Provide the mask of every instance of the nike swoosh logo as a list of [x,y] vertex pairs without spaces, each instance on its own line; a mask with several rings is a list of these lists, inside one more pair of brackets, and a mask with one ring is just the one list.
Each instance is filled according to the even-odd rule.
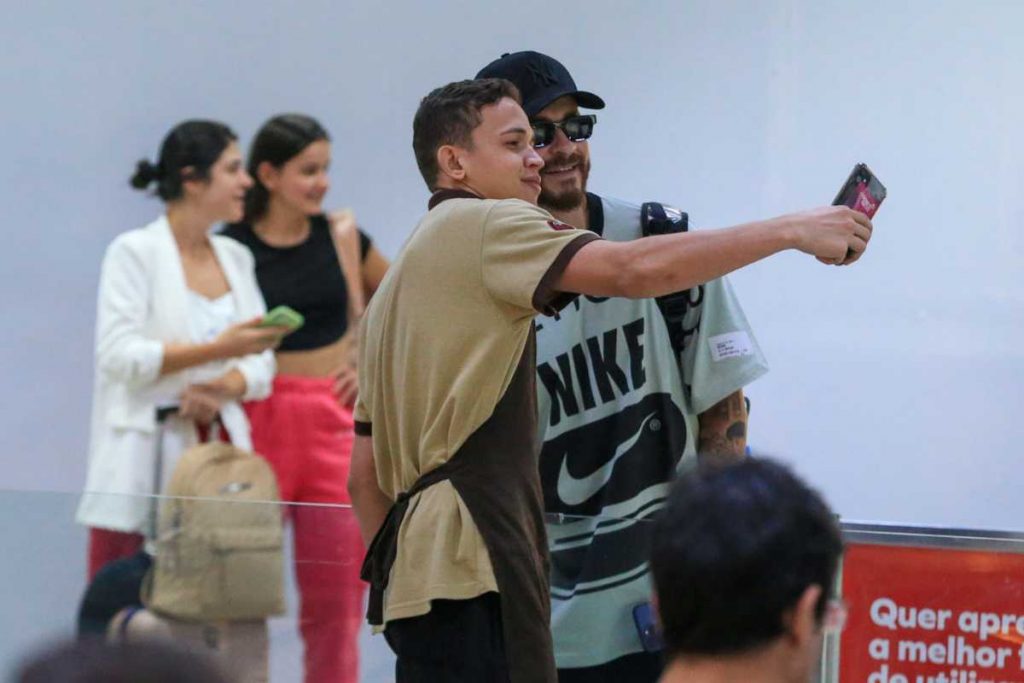
[[610,461],[586,477],[578,478],[574,477],[569,473],[567,465],[568,453],[563,457],[557,484],[557,492],[560,499],[568,505],[578,505],[589,499],[611,479],[616,462],[623,456],[628,453],[640,438],[646,425],[657,413],[652,411],[641,423],[639,427],[633,435],[619,445]]

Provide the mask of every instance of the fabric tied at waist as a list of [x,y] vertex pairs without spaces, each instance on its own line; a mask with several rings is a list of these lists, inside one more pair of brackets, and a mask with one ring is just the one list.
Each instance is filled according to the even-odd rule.
[[411,498],[428,487],[450,478],[455,468],[451,460],[423,475],[408,490],[399,494],[389,510],[382,524],[369,545],[360,572],[360,578],[370,584],[367,611],[367,619],[370,624],[376,626],[384,625],[384,593],[388,585],[391,570],[397,556],[398,534]]

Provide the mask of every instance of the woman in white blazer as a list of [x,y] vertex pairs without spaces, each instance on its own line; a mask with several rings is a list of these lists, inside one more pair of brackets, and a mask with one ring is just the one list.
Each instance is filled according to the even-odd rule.
[[163,142],[158,163],[141,160],[130,184],[141,190],[156,182],[156,193],[165,203],[167,212],[145,227],[121,234],[109,245],[101,268],[96,335],[96,366],[86,491],[78,508],[77,521],[90,527],[89,576],[109,561],[132,554],[141,547],[143,526],[151,504],[144,496],[153,492],[156,425],[155,408],[169,404],[180,404],[180,416],[168,422],[165,472],[170,470],[179,452],[198,441],[196,425],[208,425],[217,414],[232,444],[251,450],[249,425],[239,402],[268,396],[275,369],[272,351],[286,329],[259,326],[266,309],[255,278],[253,257],[245,247],[228,238],[209,234],[215,223],[241,219],[245,192],[253,183],[244,168],[234,133],[225,125],[210,121],[186,121],[173,128]]

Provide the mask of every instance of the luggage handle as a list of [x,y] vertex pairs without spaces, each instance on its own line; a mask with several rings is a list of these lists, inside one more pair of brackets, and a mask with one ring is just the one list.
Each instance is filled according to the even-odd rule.
[[[158,406],[155,410],[156,421],[159,426],[166,422],[169,417],[176,416],[180,411],[180,405],[174,404],[170,404],[162,406]],[[220,417],[218,413],[214,418],[212,425],[220,422]]]
[[155,410],[156,420],[158,424],[162,425],[170,417],[175,415],[179,412],[180,406],[178,405],[166,405],[164,406],[158,406]]

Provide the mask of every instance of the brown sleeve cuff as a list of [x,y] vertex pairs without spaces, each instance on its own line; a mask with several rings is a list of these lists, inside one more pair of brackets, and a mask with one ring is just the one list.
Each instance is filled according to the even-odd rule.
[[586,233],[579,236],[566,244],[542,277],[532,297],[532,304],[535,310],[545,315],[552,316],[573,301],[579,294],[559,291],[554,288],[554,283],[558,280],[573,257],[583,246],[601,238],[593,233]]
[[368,436],[372,436],[372,423],[368,422],[354,421],[354,431],[356,435],[370,437]]

